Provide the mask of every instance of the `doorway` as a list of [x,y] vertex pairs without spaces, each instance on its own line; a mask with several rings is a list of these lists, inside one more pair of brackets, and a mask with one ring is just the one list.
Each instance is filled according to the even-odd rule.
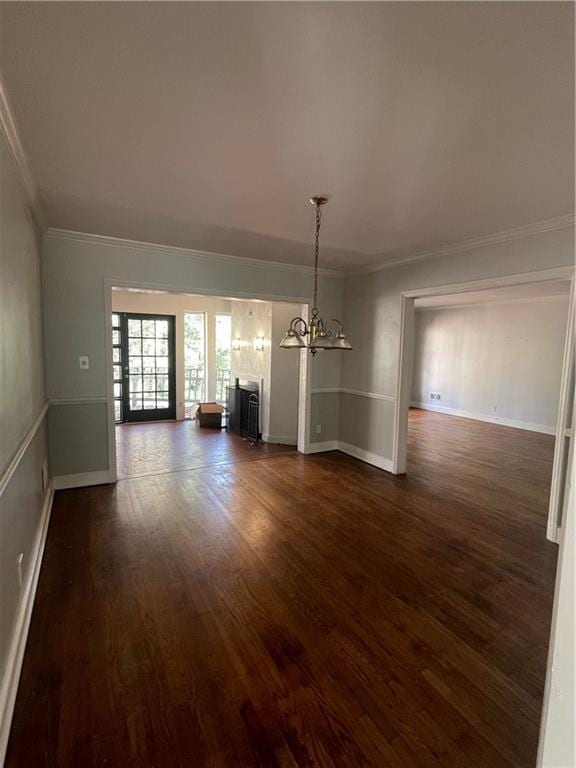
[[[572,270],[566,268],[497,278],[433,288],[407,291],[402,294],[402,321],[394,451],[394,470],[396,474],[406,473],[407,446],[409,441],[409,412],[415,393],[413,389],[414,359],[417,335],[416,310],[444,299],[452,306],[469,305],[474,295],[495,300],[524,300],[537,297],[540,292],[551,295],[560,290],[565,294],[566,308],[555,339],[559,348],[558,361],[558,380],[555,387],[555,405],[557,415],[548,426],[553,453],[551,481],[547,483],[549,501],[546,534],[551,541],[558,541],[563,517],[566,460],[569,451],[572,432],[571,377],[573,366],[573,334],[574,288]],[[417,394],[417,407],[461,418],[477,418],[468,406],[454,404],[446,409],[440,387],[428,383]],[[493,367],[496,372],[515,367],[507,346],[509,339],[503,339],[501,360]],[[479,377],[486,379],[481,362],[494,351],[490,341],[478,354],[474,365],[480,365]],[[482,416],[478,421],[507,424],[495,408]],[[542,432],[538,424],[527,424],[523,416],[519,423],[514,423],[514,413],[507,426]],[[454,366],[448,366],[450,376],[454,378],[455,369],[469,351],[465,344],[454,358]],[[544,354],[533,375],[539,380],[549,373]],[[512,386],[511,394],[524,390],[524,386]],[[523,338],[527,351],[532,352],[527,338]],[[431,422],[432,418],[426,417],[421,422]],[[532,327],[537,328],[532,317]]]
[[172,420],[176,418],[175,351],[175,316],[137,313],[114,313],[112,318],[115,418],[117,424],[138,422]]
[[[116,477],[123,478],[144,474],[174,471],[247,460],[293,450],[308,438],[304,415],[309,407],[308,359],[301,351],[285,352],[277,348],[291,317],[306,312],[307,307],[297,303],[196,294],[129,286],[112,286],[111,291],[113,399],[116,428],[110,444],[110,456],[115,456]],[[241,436],[226,430],[233,383],[239,378],[257,382],[260,394],[260,444],[255,450],[247,448]],[[218,404],[224,408],[220,430],[201,429],[196,418],[198,406],[201,402]],[[166,372],[165,348],[168,340],[170,351],[168,365],[170,397],[166,400]],[[158,324],[165,320],[169,323],[168,330]],[[158,360],[147,360],[153,351]]]

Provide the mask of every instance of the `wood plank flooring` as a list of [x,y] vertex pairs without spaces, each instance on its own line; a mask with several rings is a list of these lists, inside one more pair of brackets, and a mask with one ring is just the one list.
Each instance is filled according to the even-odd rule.
[[545,540],[545,518],[553,445],[547,436],[425,412],[411,412],[409,475],[399,479],[337,452],[307,457],[294,453],[220,467],[137,478],[113,485],[57,493],[24,664],[6,765],[10,768],[151,768],[363,766],[382,768],[532,768],[535,764],[557,549]]
[[295,446],[262,443],[252,446],[237,435],[221,430],[200,428],[196,421],[187,420],[150,423],[133,423],[116,426],[117,469],[119,478],[135,477],[166,472],[203,468],[213,465],[257,459],[274,454],[296,451]]

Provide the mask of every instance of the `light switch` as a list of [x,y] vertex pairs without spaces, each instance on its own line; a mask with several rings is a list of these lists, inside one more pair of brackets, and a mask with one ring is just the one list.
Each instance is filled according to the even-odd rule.
[[79,356],[78,361],[79,359],[79,368],[83,370],[85,370],[89,369],[89,357],[87,356]]

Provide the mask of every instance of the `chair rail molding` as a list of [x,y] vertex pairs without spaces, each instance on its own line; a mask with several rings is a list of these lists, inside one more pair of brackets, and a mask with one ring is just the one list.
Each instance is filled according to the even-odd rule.
[[340,393],[361,397],[391,402],[396,402],[396,397],[395,395],[358,390],[342,386],[337,386],[333,387],[329,387],[311,388],[312,395],[317,394]]
[[35,436],[47,413],[48,407],[47,401],[42,407],[38,415],[21,442],[19,446],[5,470],[0,478],[0,498],[3,494],[19,464]]

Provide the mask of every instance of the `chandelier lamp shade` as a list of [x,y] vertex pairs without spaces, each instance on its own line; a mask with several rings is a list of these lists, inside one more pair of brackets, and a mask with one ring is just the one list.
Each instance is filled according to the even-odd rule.
[[310,319],[307,323],[301,316],[293,318],[287,331],[279,346],[284,349],[308,348],[313,356],[319,349],[330,350],[351,350],[352,346],[343,330],[342,323],[336,319],[329,321],[336,324],[336,330],[329,329],[327,323],[320,315],[317,302],[319,259],[319,241],[321,221],[321,206],[327,203],[327,198],[318,196],[310,198],[310,203],[316,207],[315,257],[314,268],[313,303]]

